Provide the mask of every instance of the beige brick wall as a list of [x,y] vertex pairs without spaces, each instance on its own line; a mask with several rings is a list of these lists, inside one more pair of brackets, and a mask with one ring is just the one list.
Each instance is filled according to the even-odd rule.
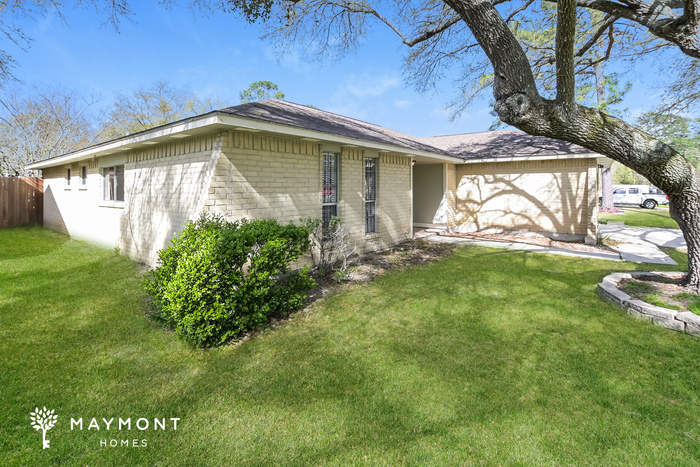
[[136,151],[129,154],[125,167],[125,207],[124,214],[120,219],[120,247],[132,257],[141,259],[150,265],[155,265],[158,251],[169,245],[175,233],[180,232],[188,221],[198,218],[204,207],[205,196],[209,189],[216,162],[221,149],[221,134],[215,134],[199,137],[189,138],[179,142],[156,146],[151,149]]
[[510,230],[524,230],[586,236],[590,235],[597,205],[589,195],[590,187],[596,184],[590,179],[595,176],[595,159],[541,161],[471,164],[458,165],[455,172],[454,207],[453,227],[459,231]]
[[[65,183],[66,167],[45,169],[43,173],[45,186],[45,226],[67,233],[75,238],[86,240],[110,248],[119,248],[132,257],[154,266],[157,256],[157,251],[167,246],[174,233],[181,231],[188,219],[196,218],[202,209],[211,178],[218,149],[218,135],[195,137],[143,150],[132,151],[117,159],[108,156],[104,161],[115,160],[114,165],[125,165],[125,203],[103,202],[103,181],[101,165],[109,164],[98,159],[72,165],[72,182],[69,188]],[[86,186],[79,185],[79,169],[81,165],[88,165],[88,182]]]
[[[219,213],[231,220],[246,218],[276,218],[283,223],[311,217],[320,218],[322,214],[321,201],[322,152],[340,153],[338,213],[352,234],[351,239],[360,252],[394,244],[409,237],[411,219],[410,204],[410,159],[404,156],[380,155],[375,151],[306,141],[299,141],[271,136],[232,131],[223,135],[221,151],[204,206],[205,211]],[[377,234],[365,235],[364,212],[364,157],[378,157]]]
[[447,218],[447,226],[454,227],[457,223],[456,202],[457,180],[457,168],[456,164],[446,163],[447,179],[447,189],[445,195],[448,207]]
[[341,158],[338,214],[351,232],[351,240],[358,250],[365,250],[373,247],[365,247],[364,192],[364,150],[356,148],[343,148]]
[[380,236],[380,243],[382,247],[394,244],[410,238],[412,218],[410,201],[411,191],[411,159],[405,156],[389,154],[381,154],[378,161],[377,225]]
[[320,217],[321,168],[320,147],[318,143],[291,140],[270,136],[227,131],[222,138],[222,148],[217,160],[212,182],[208,190],[204,204],[204,211],[222,214],[230,220],[264,218],[276,218],[283,223],[309,217]]
[[[118,157],[113,156],[88,162],[88,185],[79,187],[79,164],[72,164],[73,184],[65,186],[65,167],[45,169],[45,226],[110,248],[119,247],[124,253],[155,266],[158,251],[168,245],[174,234],[182,230],[188,220],[197,218],[201,212],[219,213],[231,220],[246,218],[276,218],[283,223],[309,217],[321,218],[321,155],[324,150],[340,153],[339,213],[353,233],[353,240],[360,251],[385,246],[407,239],[410,228],[410,159],[404,156],[380,154],[356,148],[349,148],[264,135],[227,131],[156,146],[149,149],[135,150]],[[364,232],[364,156],[378,157],[377,234],[367,236]],[[102,165],[125,165],[125,201],[121,203],[103,202]]]

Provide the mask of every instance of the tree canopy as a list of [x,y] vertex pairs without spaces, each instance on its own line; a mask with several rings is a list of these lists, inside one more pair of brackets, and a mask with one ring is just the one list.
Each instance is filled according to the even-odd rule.
[[110,112],[110,117],[105,136],[108,139],[124,136],[216,109],[226,107],[224,103],[216,99],[199,97],[187,87],[179,88],[172,87],[165,81],[157,81],[148,88],[141,87],[130,93],[119,93]]
[[98,141],[101,137],[104,128],[98,123],[93,111],[97,101],[85,97],[74,91],[68,91],[58,88],[40,88],[36,87],[27,92],[16,89],[7,90],[0,99],[0,176],[22,176],[31,175],[23,168],[29,163],[85,147]]
[[279,89],[278,85],[270,81],[257,81],[252,83],[247,89],[240,92],[239,94],[240,100],[242,104],[254,102],[267,99],[275,99],[284,100],[285,94],[281,91]]

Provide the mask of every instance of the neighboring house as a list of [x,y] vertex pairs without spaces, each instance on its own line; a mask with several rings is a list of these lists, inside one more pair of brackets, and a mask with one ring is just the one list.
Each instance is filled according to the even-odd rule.
[[414,226],[442,226],[461,231],[494,230],[523,230],[597,240],[597,155],[572,144],[512,131],[425,138],[418,138],[324,111],[279,100],[268,100],[214,111],[33,164],[27,168],[44,170],[44,225],[78,238],[121,249],[132,257],[154,266],[158,253],[185,224],[203,212],[216,212],[232,220],[244,218],[276,218],[285,223],[308,217],[328,219],[340,215],[352,233],[352,241],[363,251],[391,245],[412,237]]

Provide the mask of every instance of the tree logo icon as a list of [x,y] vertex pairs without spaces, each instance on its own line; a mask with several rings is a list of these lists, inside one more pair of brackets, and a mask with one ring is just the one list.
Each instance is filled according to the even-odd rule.
[[43,430],[43,449],[49,448],[49,440],[46,439],[46,432],[52,428],[55,424],[57,419],[57,415],[54,415],[54,410],[48,410],[44,406],[42,411],[35,407],[35,411],[30,414],[32,425],[36,430]]

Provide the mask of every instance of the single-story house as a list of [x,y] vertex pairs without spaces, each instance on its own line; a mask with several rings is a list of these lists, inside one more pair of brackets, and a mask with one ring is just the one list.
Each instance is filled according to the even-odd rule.
[[321,110],[280,100],[268,100],[216,110],[32,164],[28,168],[44,171],[44,226],[115,249],[154,266],[158,253],[185,224],[203,212],[218,213],[231,220],[243,218],[276,218],[283,222],[339,215],[350,229],[358,250],[369,250],[398,243],[413,236],[414,226],[451,228],[456,231],[529,231],[596,242],[597,236],[597,190],[599,155],[565,142],[508,131],[419,138]]

